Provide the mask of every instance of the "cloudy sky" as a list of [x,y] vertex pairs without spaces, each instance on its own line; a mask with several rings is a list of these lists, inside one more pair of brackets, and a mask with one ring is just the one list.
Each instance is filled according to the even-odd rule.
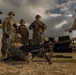
[[67,28],[71,27],[73,23],[73,19],[74,20],[76,16],[75,17],[76,13],[75,14],[74,10],[76,6],[76,0],[0,0],[0,9],[3,13],[0,17],[2,20],[6,17],[9,15],[7,15],[9,11],[13,11],[16,15],[14,18],[17,24],[18,22],[19,24],[20,19],[25,19],[26,23],[27,23],[26,26],[27,24],[28,28],[32,21],[33,23],[34,19],[34,18],[36,14],[40,14],[42,16],[41,20],[46,24],[48,28],[47,29],[45,32],[45,36],[50,37],[57,37],[61,36],[70,35],[69,33],[65,33],[64,30]]

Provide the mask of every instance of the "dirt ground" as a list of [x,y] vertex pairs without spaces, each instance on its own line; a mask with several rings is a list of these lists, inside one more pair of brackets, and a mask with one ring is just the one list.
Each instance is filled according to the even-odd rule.
[[0,75],[76,75],[76,59],[71,56],[74,56],[75,58],[76,53],[72,54],[74,53],[70,54],[72,53],[68,54],[70,53],[64,54],[63,54],[57,53],[59,54],[54,54],[51,60],[52,62],[53,63],[49,65],[47,61],[43,58],[38,58],[36,57],[32,60],[33,61],[28,64],[24,61],[17,61],[9,60],[5,62],[4,61],[0,61]]

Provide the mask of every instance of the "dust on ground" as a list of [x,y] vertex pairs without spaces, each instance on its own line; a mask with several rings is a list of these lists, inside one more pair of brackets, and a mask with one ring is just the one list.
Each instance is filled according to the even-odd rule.
[[[54,57],[51,58],[52,64],[49,65],[47,61],[43,58],[39,58],[35,57],[32,62],[31,61],[28,65],[25,61],[19,61],[9,60],[5,62],[1,61],[0,62],[0,75],[76,75],[76,59],[75,59],[69,55],[71,55],[71,52],[70,54],[66,54],[66,56],[64,53],[63,55],[65,55],[64,58],[63,58],[62,54],[58,54],[59,55],[55,54]],[[72,52],[72,55],[74,55],[75,57],[76,53],[73,54],[73,53]],[[61,58],[59,58],[60,55]]]

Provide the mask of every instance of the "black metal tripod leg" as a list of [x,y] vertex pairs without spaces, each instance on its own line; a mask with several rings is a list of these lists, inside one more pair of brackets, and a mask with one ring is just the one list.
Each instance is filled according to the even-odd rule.
[[51,62],[49,57],[45,52],[41,51],[41,52],[44,56],[50,65],[51,64],[53,63]]

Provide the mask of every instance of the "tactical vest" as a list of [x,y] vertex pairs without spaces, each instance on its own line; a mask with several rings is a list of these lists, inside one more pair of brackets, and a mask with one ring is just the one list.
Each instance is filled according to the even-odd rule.
[[[37,32],[44,33],[43,23],[41,22],[40,22],[35,21],[31,24],[36,27],[34,29],[33,27],[33,32]],[[41,26],[43,27],[40,27]]]
[[26,35],[27,35],[28,30],[26,26],[24,26],[20,25],[18,31],[18,33],[22,34],[23,36],[23,34]]
[[[8,19],[6,26],[7,24],[7,32],[10,31],[16,31],[14,27],[13,28],[13,23],[12,25]],[[14,24],[14,21],[13,22]]]

